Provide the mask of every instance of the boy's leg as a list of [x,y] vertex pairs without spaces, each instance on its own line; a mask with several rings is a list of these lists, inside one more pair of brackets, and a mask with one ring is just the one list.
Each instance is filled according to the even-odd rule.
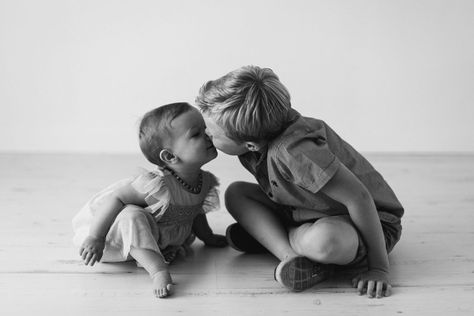
[[321,263],[342,265],[346,265],[352,262],[357,255],[359,244],[359,237],[356,229],[347,215],[340,216],[332,216],[319,219],[313,223],[306,223],[290,229],[289,236],[290,244],[297,254]]
[[225,194],[226,206],[228,210],[235,219],[258,241],[277,257],[281,260],[280,264],[275,268],[275,279],[281,284],[294,291],[301,291],[311,287],[321,281],[327,278],[331,272],[331,267],[314,262],[303,256],[297,254],[290,244],[287,228],[282,222],[276,212],[281,211],[281,206],[273,202],[263,193],[258,185],[244,182],[237,182],[230,185]]
[[275,213],[277,211],[278,205],[269,199],[256,184],[244,182],[235,182],[230,185],[226,191],[225,196],[226,207],[229,212],[251,235],[280,260],[298,256],[289,243],[288,232]]

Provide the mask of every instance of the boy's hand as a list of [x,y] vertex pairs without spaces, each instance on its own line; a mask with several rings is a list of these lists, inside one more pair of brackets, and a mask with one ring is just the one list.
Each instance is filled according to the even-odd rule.
[[213,247],[219,247],[221,248],[227,246],[227,242],[225,236],[214,234],[212,234],[204,241],[205,245]]
[[378,270],[370,270],[365,272],[361,273],[352,279],[352,285],[357,288],[359,295],[363,295],[366,291],[368,297],[371,298],[375,297],[377,298],[381,298],[384,296],[390,296],[391,292],[391,286],[389,283],[388,276],[386,272]]
[[80,249],[80,255],[84,261],[85,265],[89,264],[92,266],[97,262],[99,262],[103,254],[103,251],[105,247],[105,239],[101,238],[97,238],[92,236],[88,236],[83,243]]

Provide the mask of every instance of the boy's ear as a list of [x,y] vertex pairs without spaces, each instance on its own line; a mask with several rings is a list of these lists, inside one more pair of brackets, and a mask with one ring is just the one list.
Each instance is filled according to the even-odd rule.
[[162,161],[166,163],[171,164],[176,163],[178,159],[169,149],[163,149],[162,151],[161,149],[159,156]]
[[250,142],[245,142],[245,147],[250,151],[259,151],[263,146],[263,144],[255,142],[248,141]]

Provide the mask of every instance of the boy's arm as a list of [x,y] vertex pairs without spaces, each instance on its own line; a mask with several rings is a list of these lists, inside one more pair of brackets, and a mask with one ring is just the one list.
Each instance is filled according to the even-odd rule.
[[193,223],[193,230],[196,236],[203,241],[206,245],[210,246],[219,247],[223,247],[227,245],[226,240],[224,236],[214,234],[208,223],[206,215],[203,213],[196,216]]
[[144,202],[144,195],[138,192],[129,183],[117,189],[112,193],[104,198],[97,207],[89,232],[88,236],[80,247],[80,253],[86,265],[90,264],[92,266],[96,261],[100,261],[105,245],[105,238],[112,224],[117,216],[126,204],[142,205]]
[[321,190],[324,193],[331,198],[345,205],[349,212],[351,219],[361,234],[368,249],[368,260],[369,270],[360,277],[356,285],[360,294],[367,285],[369,296],[375,289],[377,297],[382,296],[382,289],[386,288],[389,292],[390,285],[388,280],[389,266],[388,256],[385,245],[385,241],[381,225],[373,199],[369,192],[366,188],[354,174],[342,164],[335,174]]

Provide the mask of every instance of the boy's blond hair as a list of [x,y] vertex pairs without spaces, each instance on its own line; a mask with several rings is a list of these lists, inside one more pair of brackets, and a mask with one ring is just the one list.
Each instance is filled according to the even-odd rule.
[[280,82],[278,77],[271,69],[254,66],[244,66],[216,80],[209,81],[202,86],[196,99],[196,103],[204,114],[210,115],[225,130],[228,137],[238,142],[251,141],[271,140],[280,133],[287,123],[289,109],[291,108],[290,95],[285,86]]

